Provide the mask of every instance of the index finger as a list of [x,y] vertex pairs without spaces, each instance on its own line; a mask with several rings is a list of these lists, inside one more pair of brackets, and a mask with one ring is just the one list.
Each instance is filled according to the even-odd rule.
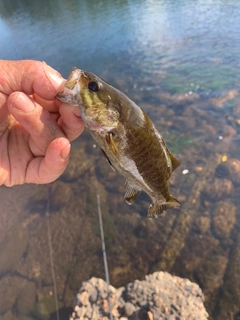
[[59,73],[44,62],[29,60],[12,61],[8,60],[0,60],[0,68],[1,72],[0,77],[0,91],[4,94],[9,95],[15,91],[21,91],[29,95],[35,93],[42,98],[48,100],[54,100],[56,94],[63,89],[65,81]]

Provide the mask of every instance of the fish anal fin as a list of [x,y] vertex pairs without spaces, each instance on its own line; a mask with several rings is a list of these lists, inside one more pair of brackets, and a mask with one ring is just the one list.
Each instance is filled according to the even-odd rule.
[[126,186],[125,201],[130,205],[134,203],[139,194],[140,194],[141,190],[137,188],[127,180],[126,182]]
[[105,158],[110,165],[114,172],[115,172],[115,169],[112,164],[110,160],[107,155],[103,149],[101,149],[102,152]]
[[120,156],[118,150],[116,146],[113,138],[113,134],[111,132],[106,136],[106,140],[110,147],[113,153],[119,162],[120,162]]
[[180,206],[180,203],[177,201],[178,200],[171,195],[168,201],[166,202],[162,202],[160,203],[156,202],[150,205],[148,210],[148,214],[147,216],[149,219],[156,218],[166,210],[172,208],[176,208]]

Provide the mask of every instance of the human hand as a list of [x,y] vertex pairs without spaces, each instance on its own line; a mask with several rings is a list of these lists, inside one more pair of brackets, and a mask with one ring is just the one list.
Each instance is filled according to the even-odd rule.
[[83,130],[84,126],[80,116],[80,111],[78,107],[74,107],[56,100],[55,95],[63,89],[65,81],[59,73],[43,62],[30,60],[12,61],[6,61],[0,60],[0,173],[0,185],[11,186],[26,183],[31,183],[42,184],[51,182],[58,178],[63,172],[68,164],[70,151],[70,141],[78,137]]

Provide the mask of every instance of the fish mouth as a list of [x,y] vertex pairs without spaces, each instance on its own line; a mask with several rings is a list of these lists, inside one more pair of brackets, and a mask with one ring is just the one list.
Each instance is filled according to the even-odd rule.
[[80,92],[81,88],[81,81],[80,81],[82,76],[85,76],[83,71],[77,68],[74,68],[70,74],[65,85],[64,90],[60,92],[56,95],[56,99],[62,102],[65,102],[70,104],[74,106],[79,106],[79,102],[78,93]]

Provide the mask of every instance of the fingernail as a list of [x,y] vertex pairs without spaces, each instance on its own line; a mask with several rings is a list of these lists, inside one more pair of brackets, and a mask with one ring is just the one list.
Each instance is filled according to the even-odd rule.
[[60,153],[62,158],[65,159],[67,159],[69,156],[71,146],[69,142],[69,146],[68,144],[63,150],[62,149]]
[[43,68],[46,75],[54,87],[55,89],[59,89],[59,88],[63,81],[64,80],[60,73],[58,72],[54,69],[48,65],[43,61]]
[[22,93],[19,93],[19,94],[15,96],[17,97],[12,101],[11,105],[16,109],[22,112],[23,112],[27,113],[32,111],[35,107],[34,103]]

